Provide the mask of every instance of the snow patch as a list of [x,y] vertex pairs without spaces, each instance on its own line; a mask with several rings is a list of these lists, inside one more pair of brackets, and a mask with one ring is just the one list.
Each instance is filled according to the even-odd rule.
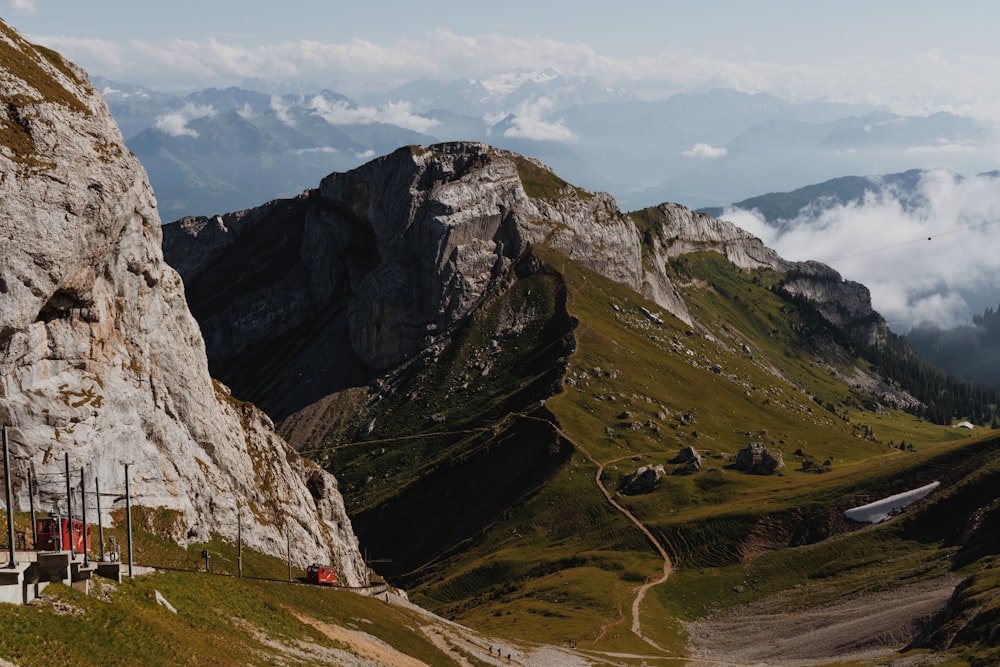
[[898,494],[893,495],[871,503],[850,509],[845,511],[845,517],[858,522],[874,524],[884,522],[900,510],[924,498],[940,486],[940,482],[936,481],[921,487]]

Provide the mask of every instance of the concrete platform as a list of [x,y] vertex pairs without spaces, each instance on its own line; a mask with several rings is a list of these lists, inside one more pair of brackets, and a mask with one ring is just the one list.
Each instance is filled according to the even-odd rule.
[[7,565],[0,569],[0,602],[12,604],[25,604],[25,573],[35,564],[31,562],[19,560],[14,568]]
[[89,595],[92,575],[107,572],[108,578],[121,582],[120,563],[99,563],[93,560],[85,564],[82,554],[71,555],[69,551],[47,552],[24,551],[16,553],[17,567],[0,567],[0,603],[26,604],[39,597],[42,591],[50,582],[61,582]]

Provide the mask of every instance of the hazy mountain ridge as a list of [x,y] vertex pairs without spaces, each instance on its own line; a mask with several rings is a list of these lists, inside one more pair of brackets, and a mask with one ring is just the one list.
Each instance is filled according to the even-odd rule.
[[906,336],[909,343],[931,362],[955,375],[976,383],[992,386],[1000,386],[1000,318],[992,308],[988,308],[983,314],[974,316],[973,321],[967,325],[950,329],[942,329],[928,325],[915,327]]
[[[625,208],[637,208],[661,201],[680,201],[692,207],[739,199],[781,183],[790,186],[857,171],[871,159],[905,168],[938,166],[965,160],[960,152],[940,157],[920,152],[946,142],[965,147],[985,141],[990,130],[976,121],[946,114],[914,118],[822,100],[797,105],[766,94],[752,95],[732,90],[654,96],[598,86],[587,79],[544,73],[515,73],[495,81],[416,81],[356,100],[334,93],[264,94],[242,89],[196,91],[184,97],[158,98],[156,106],[128,86],[99,79],[113,114],[121,117],[128,144],[149,167],[154,188],[161,197],[165,219],[241,209],[274,197],[294,196],[331,171],[349,169],[401,145],[445,141],[482,141],[539,159],[585,188],[612,192]],[[217,163],[210,170],[199,165],[226,147],[207,135],[192,143],[197,127],[177,124],[185,116],[214,113],[200,116],[202,125],[215,123],[218,135],[229,122],[221,114],[240,109],[245,120],[274,135],[277,146],[264,161],[249,158],[242,176],[249,184],[238,183],[232,169]],[[288,141],[275,119],[316,133],[305,147]],[[342,129],[354,142],[327,138],[333,126]],[[137,142],[136,135],[154,126],[154,135]]]

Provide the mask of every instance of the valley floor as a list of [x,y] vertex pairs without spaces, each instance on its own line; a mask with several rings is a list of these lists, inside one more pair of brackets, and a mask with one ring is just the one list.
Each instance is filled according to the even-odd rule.
[[[888,660],[892,666],[891,654],[915,636],[921,622],[929,619],[946,606],[961,577],[948,576],[892,590],[860,594],[807,610],[783,612],[787,605],[789,595],[777,595],[736,609],[723,615],[708,617],[686,624],[692,656],[700,660],[717,661],[721,664],[812,665],[828,665],[851,661]],[[937,664],[945,659],[940,656],[909,656],[904,663],[909,667]]]

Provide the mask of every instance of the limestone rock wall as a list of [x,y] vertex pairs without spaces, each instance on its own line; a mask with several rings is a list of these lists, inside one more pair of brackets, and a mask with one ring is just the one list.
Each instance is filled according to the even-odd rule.
[[[70,456],[73,486],[78,488],[81,468],[90,493],[97,477],[103,493],[124,493],[124,462],[130,462],[136,504],[173,510],[172,535],[180,541],[206,538],[213,532],[235,540],[238,512],[242,512],[244,541],[253,548],[284,556],[286,530],[291,537],[293,558],[300,566],[313,561],[336,562],[346,583],[359,584],[366,571],[334,478],[298,456],[275,433],[269,419],[253,406],[239,402],[209,376],[202,337],[188,309],[181,279],[162,259],[160,223],[153,194],[140,164],[127,150],[99,94],[89,85],[85,73],[53,53],[30,45],[0,21],[0,98],[0,299],[0,422],[11,426],[17,509],[27,510],[26,470],[33,467],[39,483],[39,510],[65,509],[64,453]],[[122,503],[105,498],[101,508],[107,513]],[[91,495],[87,501],[93,521],[96,504]]]

